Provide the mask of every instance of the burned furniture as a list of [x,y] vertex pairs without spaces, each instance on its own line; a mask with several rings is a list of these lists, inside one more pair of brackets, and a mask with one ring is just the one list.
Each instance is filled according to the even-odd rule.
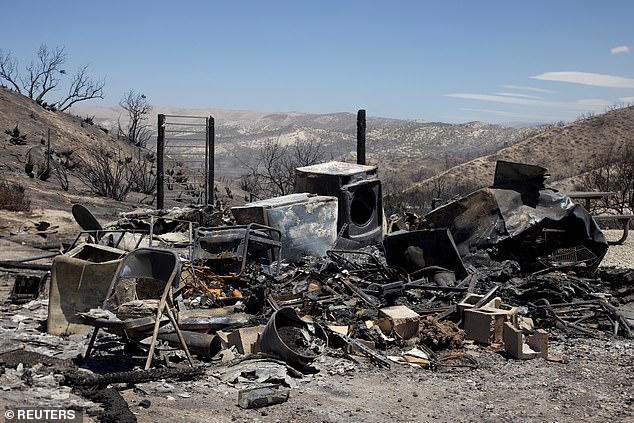
[[592,212],[592,200],[604,200],[616,194],[615,192],[607,191],[571,191],[566,194],[574,201],[583,200],[585,209],[589,212]]
[[127,253],[121,250],[96,244],[82,244],[63,255],[55,257],[52,264],[47,325],[47,332],[52,335],[64,335],[88,333],[91,329],[78,314],[100,306],[107,295],[109,286],[122,258]]
[[[83,235],[88,235],[88,243],[97,243],[115,248],[120,248],[128,250],[133,250],[139,247],[143,239],[150,231],[142,229],[104,229],[94,215],[84,206],[80,204],[74,204],[71,211],[73,216],[81,229],[78,235],[68,249],[69,252],[76,246]],[[120,247],[126,240],[127,234],[131,234],[133,244],[131,248],[127,247]]]
[[[168,250],[145,248],[140,248],[130,253],[120,262],[109,287],[107,295],[102,305],[102,309],[115,313],[116,317],[91,319],[86,321],[94,328],[85,356],[89,357],[95,343],[96,337],[101,328],[122,335],[126,343],[142,337],[152,329],[152,334],[145,369],[150,367],[156,345],[159,327],[163,321],[163,312],[167,315],[169,321],[179,340],[181,349],[185,352],[190,365],[194,365],[178,324],[178,316],[177,312],[178,298],[174,298],[179,286],[181,269],[180,260],[177,254]],[[127,318],[121,315],[122,308],[128,304],[139,299],[148,301],[147,307],[153,315],[154,300],[158,300],[154,316],[137,317]]]
[[274,260],[280,260],[281,254],[281,232],[277,229],[255,223],[245,225],[214,227],[203,227],[195,229],[193,253],[192,259],[197,262],[204,262],[218,277],[239,278],[243,274],[249,260],[262,262],[266,260],[270,266]]
[[72,207],[71,212],[74,218],[83,231],[95,232],[99,232],[103,230],[102,226],[93,214],[84,206],[80,204],[74,204]]
[[466,196],[434,210],[425,216],[426,223],[432,228],[449,228],[459,252],[463,257],[473,252],[495,247],[499,259],[509,258],[518,261],[524,270],[539,270],[544,264],[571,251],[588,252],[592,254],[591,260],[575,260],[580,261],[592,270],[596,269],[607,251],[608,245],[603,234],[592,217],[582,206],[574,204],[569,197],[558,191],[545,187],[544,182],[547,176],[546,169],[538,166],[498,161],[493,187],[480,189]]
[[302,259],[306,255],[324,257],[327,250],[333,248],[337,239],[337,223],[338,203],[337,198],[304,193],[296,193],[250,203],[243,206],[233,207],[231,210],[238,224],[245,225],[251,223],[270,226],[280,231],[282,244],[281,251],[285,259],[294,260]]
[[399,231],[386,236],[383,242],[387,264],[403,269],[409,273],[418,272],[423,269],[433,267],[446,269],[455,273],[455,278],[462,280],[468,273],[463,263],[452,236],[448,229],[431,229],[433,230]]
[[381,242],[383,238],[383,210],[381,181],[377,178],[377,167],[334,161],[315,165],[297,168],[295,176],[295,185],[294,189],[296,193],[311,193],[337,197],[339,202],[337,225],[339,231],[346,225],[343,236],[363,244],[368,244]]

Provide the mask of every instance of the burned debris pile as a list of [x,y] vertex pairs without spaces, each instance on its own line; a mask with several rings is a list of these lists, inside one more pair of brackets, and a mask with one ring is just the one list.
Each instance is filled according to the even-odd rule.
[[[421,216],[390,217],[390,231],[383,216],[380,181],[373,166],[333,162],[297,169],[296,193],[234,207],[192,207],[162,211],[146,210],[123,214],[118,222],[103,226],[81,205],[72,210],[82,231],[71,249],[53,259],[50,277],[17,277],[13,304],[3,307],[12,324],[0,323],[9,345],[73,360],[72,367],[53,371],[80,394],[87,383],[103,386],[121,383],[144,383],[156,379],[162,370],[181,369],[187,377],[211,378],[239,390],[237,405],[252,409],[288,400],[299,380],[316,372],[371,365],[384,370],[401,365],[423,369],[476,368],[479,364],[470,351],[482,347],[515,359],[548,358],[548,338],[632,336],[634,321],[634,270],[598,268],[609,246],[591,215],[565,195],[545,186],[546,169],[534,166],[498,161],[493,187],[481,189]],[[10,373],[14,371],[16,348],[2,347],[0,362]],[[38,319],[46,321],[46,334],[37,327]],[[21,360],[22,365],[39,371],[36,364]],[[178,372],[161,378],[179,379]],[[47,294],[39,294],[48,280]],[[79,398],[78,407],[90,406]]]

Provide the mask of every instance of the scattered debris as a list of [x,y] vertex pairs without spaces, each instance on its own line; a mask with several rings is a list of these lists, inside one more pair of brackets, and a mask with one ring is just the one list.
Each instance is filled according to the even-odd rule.
[[269,386],[256,387],[256,388],[240,390],[238,393],[238,405],[242,408],[259,408],[281,403],[288,401],[290,393],[290,389],[283,388],[279,385],[267,385]]
[[276,229],[281,241],[281,255],[290,260],[299,260],[308,255],[319,257],[325,256],[326,251],[333,248],[337,239],[337,197],[320,196],[303,193],[297,193],[255,202],[230,209],[239,224],[250,224],[269,225]]
[[302,320],[293,308],[286,307],[274,312],[269,320],[260,337],[260,347],[263,352],[269,353],[290,363],[302,366],[307,365],[324,352],[328,342],[326,334],[319,324]]
[[14,284],[8,299],[15,304],[23,304],[36,299],[41,295],[46,293],[47,289],[46,281],[47,281],[49,274],[48,272],[37,275],[38,274],[28,274],[20,273],[16,274]]
[[[347,374],[362,364],[388,370],[395,363],[421,369],[476,368],[479,362],[465,350],[497,350],[507,359],[544,359],[558,363],[566,360],[549,356],[549,336],[632,336],[634,328],[634,270],[596,269],[608,247],[592,218],[563,194],[545,187],[545,168],[499,161],[493,186],[467,195],[422,217],[409,216],[390,226],[410,229],[383,234],[381,186],[373,166],[332,163],[297,169],[296,194],[251,203],[241,207],[187,207],[161,211],[143,210],[123,214],[117,222],[101,225],[84,206],[73,206],[73,213],[82,230],[72,248],[54,257],[48,285],[46,273],[17,274],[12,293],[11,337],[0,352],[0,368],[9,369],[9,386],[31,383],[72,388],[74,394],[107,407],[101,420],[134,418],[117,389],[120,384],[133,384],[141,391],[151,385],[174,400],[191,397],[190,392],[176,392],[170,382],[211,376],[219,383],[237,390],[239,407],[257,408],[289,401],[290,391],[324,368],[332,374]],[[140,237],[168,249],[140,247]],[[14,348],[14,344],[34,346],[35,351]],[[96,361],[108,370],[93,373]],[[46,320],[47,334],[38,328]],[[137,405],[150,408],[149,399]],[[122,360],[127,368],[115,369]],[[136,358],[145,356],[145,366]]]

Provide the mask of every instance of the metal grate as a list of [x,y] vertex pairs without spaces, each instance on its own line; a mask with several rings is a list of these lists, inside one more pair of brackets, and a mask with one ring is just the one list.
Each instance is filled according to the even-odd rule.
[[159,174],[157,202],[158,209],[179,204],[206,204],[212,201],[213,185],[213,118],[209,117],[172,115],[159,115],[159,128],[157,142],[157,154],[159,158]]
[[539,260],[544,266],[551,267],[560,267],[591,263],[597,259],[597,256],[585,246],[576,246],[572,247],[559,248],[548,256],[540,258]]

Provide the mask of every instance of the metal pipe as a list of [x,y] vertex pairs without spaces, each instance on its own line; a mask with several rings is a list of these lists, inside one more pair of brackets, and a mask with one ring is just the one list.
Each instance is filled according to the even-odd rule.
[[[186,345],[190,352],[195,355],[206,358],[211,357],[212,351],[212,342],[215,336],[210,334],[203,334],[196,332],[180,330]],[[180,343],[176,332],[161,334],[159,333],[158,338],[167,342],[171,346],[180,347]]]
[[177,115],[163,115],[166,117],[183,118],[201,119],[205,119],[207,117],[199,116],[195,116]]
[[0,261],[0,267],[7,268],[27,269],[34,270],[41,270],[46,271],[51,270],[52,266],[51,264],[41,264],[27,263],[11,261]]
[[191,126],[195,127],[199,127],[204,126],[204,124],[190,123],[172,122],[168,122],[168,125],[182,126],[186,126],[191,127]]
[[164,209],[164,159],[165,125],[165,115],[159,113],[158,118],[157,152],[157,209]]
[[209,145],[208,150],[209,151],[208,156],[208,195],[207,204],[214,204],[214,196],[215,158],[215,120],[212,115],[209,117],[208,134],[208,141]]
[[202,148],[206,146],[199,144],[198,145],[184,144],[172,145],[174,144],[168,146],[171,148]]

